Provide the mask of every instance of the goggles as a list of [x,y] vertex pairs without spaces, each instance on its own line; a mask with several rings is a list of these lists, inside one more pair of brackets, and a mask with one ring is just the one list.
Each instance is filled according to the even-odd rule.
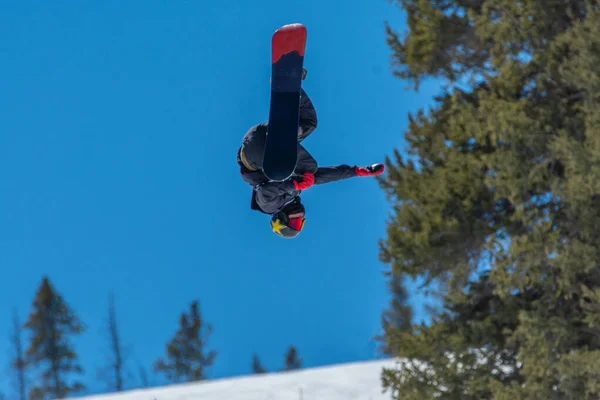
[[290,220],[289,218],[287,225],[291,228],[297,231],[302,231],[305,222],[305,218],[291,218]]

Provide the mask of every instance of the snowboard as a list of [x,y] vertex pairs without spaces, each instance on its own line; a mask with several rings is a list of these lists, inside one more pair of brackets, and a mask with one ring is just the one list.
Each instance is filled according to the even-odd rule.
[[301,86],[307,31],[305,25],[298,23],[283,25],[273,33],[271,44],[271,58],[272,68],[269,116],[263,161],[263,171],[270,180],[277,181],[284,181],[292,175],[296,167],[299,120],[300,90]]

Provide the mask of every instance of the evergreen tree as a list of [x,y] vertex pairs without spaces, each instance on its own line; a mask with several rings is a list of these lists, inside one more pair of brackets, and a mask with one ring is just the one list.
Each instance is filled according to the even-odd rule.
[[212,351],[205,353],[205,349],[208,337],[212,331],[212,326],[204,322],[199,311],[198,302],[195,301],[191,303],[189,314],[182,313],[180,319],[180,326],[172,340],[166,346],[166,355],[165,359],[160,359],[155,362],[155,371],[164,373],[168,380],[175,382],[184,381],[197,381],[206,379],[205,373],[205,369],[212,365],[216,356],[216,351]]
[[257,354],[253,354],[252,361],[252,372],[255,374],[259,374],[266,373],[267,371],[263,366],[261,363]]
[[13,370],[15,375],[16,385],[19,400],[27,400],[26,393],[27,393],[26,380],[26,373],[27,365],[24,357],[24,353],[22,341],[22,329],[17,312],[14,309],[13,316],[13,325],[10,337],[11,344],[13,348],[13,354],[11,362],[11,367]]
[[146,369],[143,365],[139,364],[138,367],[139,378],[140,382],[140,386],[146,388],[150,386],[148,375]]
[[284,370],[288,371],[289,370],[301,369],[301,360],[299,357],[297,350],[294,346],[290,346],[287,351],[285,355],[284,366]]
[[116,311],[113,293],[109,297],[109,301],[107,327],[107,331],[109,343],[109,349],[110,359],[108,366],[99,371],[100,376],[108,383],[109,390],[118,392],[124,390],[124,383],[126,354],[122,344],[117,322]]
[[378,336],[377,339],[382,342],[380,350],[383,354],[389,355],[393,355],[393,351],[389,347],[386,335],[391,335],[398,331],[403,332],[412,330],[412,321],[413,313],[412,308],[408,303],[408,294],[404,285],[401,279],[397,277],[391,276],[388,282],[388,288],[392,295],[389,309],[385,310],[382,314],[381,322],[384,334],[383,336]]
[[84,371],[78,363],[78,357],[68,338],[72,335],[81,334],[84,330],[83,325],[61,296],[50,283],[48,278],[44,277],[34,299],[32,312],[24,326],[31,334],[30,342],[25,354],[26,362],[32,366],[42,368],[43,372],[29,392],[30,400],[47,399],[60,399],[81,391],[85,388],[81,382],[75,379],[71,380],[68,379],[71,374],[80,374]]
[[393,328],[386,333],[387,346],[395,355],[413,360],[383,372],[383,383],[398,399],[600,399],[600,265],[600,51],[600,13],[597,1],[479,0],[398,0],[407,15],[408,29],[402,37],[387,26],[387,39],[393,54],[396,75],[417,84],[425,78],[440,78],[445,86],[430,110],[411,115],[406,134],[407,156],[397,150],[385,161],[388,173],[379,180],[395,210],[381,244],[381,260],[389,264],[395,276],[423,279],[425,289],[435,290],[444,303],[428,325],[420,324],[407,331]]

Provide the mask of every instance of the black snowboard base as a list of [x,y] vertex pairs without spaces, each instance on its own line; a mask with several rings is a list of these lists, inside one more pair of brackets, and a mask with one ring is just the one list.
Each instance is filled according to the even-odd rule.
[[272,38],[272,70],[269,120],[263,160],[263,171],[268,178],[275,181],[282,181],[288,179],[294,172],[297,161],[299,122],[300,91],[303,72],[304,53],[306,41],[306,28],[301,24],[290,24],[282,27],[275,32]]

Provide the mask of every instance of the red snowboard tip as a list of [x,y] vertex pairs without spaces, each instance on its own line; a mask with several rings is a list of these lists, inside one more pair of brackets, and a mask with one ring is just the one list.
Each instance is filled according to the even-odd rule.
[[306,27],[299,23],[289,24],[282,27],[275,31],[272,38],[272,64],[278,61],[280,57],[295,50],[299,53],[300,56],[304,56],[307,33]]

